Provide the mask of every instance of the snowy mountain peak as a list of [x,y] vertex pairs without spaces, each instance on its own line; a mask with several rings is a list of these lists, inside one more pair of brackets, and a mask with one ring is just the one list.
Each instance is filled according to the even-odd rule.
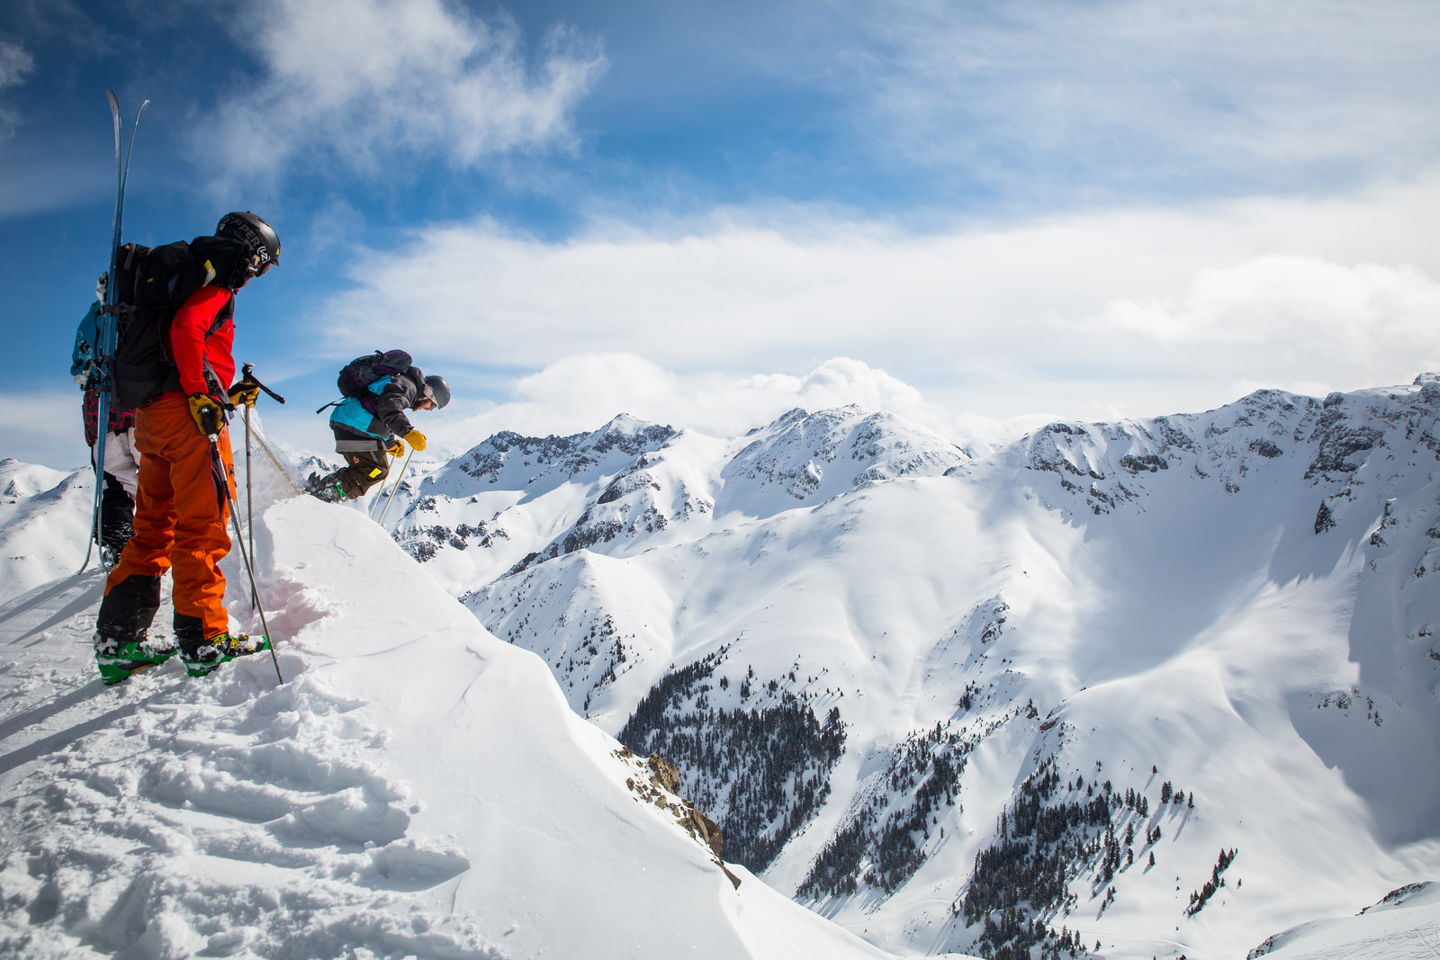
[[1011,467],[1050,474],[1064,496],[1056,504],[1081,500],[1092,514],[1105,514],[1126,505],[1139,506],[1150,491],[1179,477],[1210,481],[1233,495],[1253,476],[1296,471],[1324,497],[1341,494],[1370,478],[1395,475],[1402,467],[1386,466],[1391,451],[1412,449],[1440,460],[1440,443],[1433,425],[1440,408],[1440,386],[1418,377],[1414,386],[1329,394],[1322,401],[1277,390],[1258,390],[1235,402],[1208,412],[1111,423],[1053,423],[1002,449],[1001,459]]
[[[809,505],[870,484],[901,477],[940,475],[968,463],[970,455],[948,439],[889,413],[874,413],[854,404],[810,413],[796,407],[760,430],[746,435],[749,441],[721,471],[725,489],[716,506],[721,511],[739,510],[751,516],[767,516],[800,505]],[[776,500],[774,490],[786,495]]]
[[[791,412],[725,446],[670,445],[613,479],[591,521],[665,502],[681,463],[703,451],[716,500],[711,514],[595,544],[469,592],[465,603],[500,636],[543,655],[573,705],[637,750],[677,760],[685,791],[722,825],[730,854],[780,887],[892,948],[960,949],[992,955],[1067,954],[1103,938],[1105,957],[1241,956],[1273,932],[1362,896],[1355,910],[1413,876],[1408,852],[1440,835],[1434,726],[1440,719],[1440,606],[1430,580],[1440,575],[1437,392],[1424,382],[1321,399],[1265,389],[1212,411],[1114,423],[1056,422],[977,461],[896,419],[851,408]],[[872,465],[894,469],[890,481],[867,479]],[[1307,831],[1291,832],[1298,803]]]
[[6,457],[0,460],[0,497],[15,499],[29,497],[54,488],[69,475],[64,472]]
[[643,451],[657,449],[678,434],[673,427],[649,424],[622,414],[595,431],[567,436],[526,437],[510,431],[496,433],[430,476],[422,487],[421,494],[440,493],[450,496],[462,496],[494,487],[513,488],[523,486],[535,491],[549,489],[561,483],[590,481],[619,468]]
[[590,435],[591,443],[614,442],[617,437],[628,437],[645,439],[661,435],[673,436],[675,432],[673,428],[654,424],[634,417],[627,413],[619,413],[603,426]]

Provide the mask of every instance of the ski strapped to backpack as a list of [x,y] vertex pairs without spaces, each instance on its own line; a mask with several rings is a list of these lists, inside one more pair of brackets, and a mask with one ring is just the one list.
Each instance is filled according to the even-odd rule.
[[[114,401],[119,409],[135,409],[164,392],[181,390],[169,343],[170,324],[179,308],[195,291],[218,280],[223,286],[233,284],[247,252],[243,241],[207,236],[151,248],[135,243],[125,244],[119,251],[111,281],[117,336],[111,379]],[[233,301],[219,311],[206,337],[219,330],[233,313]],[[224,384],[214,386],[223,392]]]
[[[110,378],[116,338],[116,327],[114,314],[115,292],[107,288],[105,295],[105,308],[100,315],[99,336],[95,352],[95,364],[99,385],[97,420],[101,425],[93,453],[96,480],[91,532],[81,570],[87,569],[93,549],[101,540],[101,514],[103,487],[103,469],[107,432],[104,428],[109,419]],[[107,279],[114,276],[122,236],[125,192],[129,169],[141,118],[150,100],[143,101],[136,112],[131,130],[128,147],[123,144],[121,108],[114,90],[106,90],[106,96],[112,118],[116,180],[116,187]]]
[[382,378],[393,377],[410,369],[414,359],[405,351],[396,349],[385,351],[376,350],[371,354],[358,357],[346,364],[340,371],[337,378],[337,386],[342,395],[342,399],[331,402],[317,409],[317,413],[343,402],[345,397],[358,399],[370,410],[374,397],[373,384]]

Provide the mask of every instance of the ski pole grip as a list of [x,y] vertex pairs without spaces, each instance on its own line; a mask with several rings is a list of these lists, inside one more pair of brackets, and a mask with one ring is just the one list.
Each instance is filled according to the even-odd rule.
[[273,399],[282,405],[286,403],[285,398],[277,393],[261,382],[253,375],[253,363],[244,363],[241,368],[242,372],[242,378],[249,381]]

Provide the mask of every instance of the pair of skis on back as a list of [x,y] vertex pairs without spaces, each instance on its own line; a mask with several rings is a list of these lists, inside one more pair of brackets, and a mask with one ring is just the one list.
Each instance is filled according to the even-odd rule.
[[[114,282],[122,239],[125,192],[130,164],[141,118],[150,102],[147,98],[140,105],[131,126],[128,144],[124,143],[122,115],[118,99],[113,90],[107,90],[106,95],[113,121],[116,179],[114,212],[104,308],[101,313],[99,342],[95,358],[98,382],[96,443],[93,451],[96,479],[91,532],[81,573],[87,568],[96,544],[101,540],[101,513],[106,440],[109,434],[109,418],[111,406],[113,363],[118,341],[120,308],[118,284]],[[284,683],[263,608],[260,604],[251,561],[252,549],[247,552],[239,525],[238,515],[219,450],[217,435],[209,438],[215,468],[222,479],[219,484],[227,499],[236,544],[241,554],[251,587],[253,606],[258,612],[279,682]],[[249,433],[247,408],[247,458]]]
[[100,315],[99,340],[95,347],[93,362],[96,367],[97,391],[96,440],[93,452],[96,473],[95,496],[92,511],[92,529],[81,571],[87,568],[96,545],[101,540],[101,511],[106,443],[109,433],[113,360],[118,338],[118,285],[111,281],[115,277],[122,235],[125,191],[129,168],[140,121],[150,101],[143,101],[137,111],[131,130],[128,147],[123,144],[123,122],[118,100],[113,90],[106,90],[113,123],[116,178],[116,190],[104,307]]

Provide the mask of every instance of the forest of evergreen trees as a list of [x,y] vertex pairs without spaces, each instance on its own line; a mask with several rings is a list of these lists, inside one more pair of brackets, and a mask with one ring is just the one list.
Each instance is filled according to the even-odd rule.
[[825,846],[796,892],[801,896],[816,897],[854,893],[862,880],[890,894],[911,877],[924,861],[924,847],[930,835],[930,821],[941,806],[958,805],[958,784],[974,742],[938,723],[930,731],[910,737],[893,752],[884,781],[885,790],[875,792]]
[[[1039,948],[1041,957],[1084,954],[1078,939],[1046,926],[1040,920],[1073,909],[1076,901],[1069,887],[1089,870],[1093,895],[1104,893],[1102,911],[1114,901],[1116,873],[1134,864],[1135,826],[1150,817],[1149,799],[1132,789],[1117,793],[1110,781],[1086,783],[1080,776],[1069,782],[1061,779],[1052,757],[1022,783],[1008,809],[1001,815],[995,842],[977,855],[973,877],[957,908],[968,926],[985,921],[974,950],[991,960],[1030,958],[1032,948]],[[1193,801],[1167,780],[1162,787],[1162,804],[1193,806]],[[1162,837],[1158,824],[1147,830],[1142,844],[1151,847]]]
[[685,797],[721,825],[724,835],[724,858],[756,872],[763,870],[828,797],[830,772],[842,753],[846,736],[838,707],[831,708],[822,723],[805,698],[767,682],[764,695],[754,690],[749,675],[742,684],[747,700],[753,691],[759,702],[752,708],[716,708],[710,705],[711,677],[727,650],[723,648],[663,677],[640,702],[617,738],[638,755],[657,753],[677,764]]

